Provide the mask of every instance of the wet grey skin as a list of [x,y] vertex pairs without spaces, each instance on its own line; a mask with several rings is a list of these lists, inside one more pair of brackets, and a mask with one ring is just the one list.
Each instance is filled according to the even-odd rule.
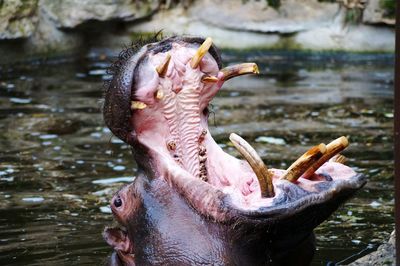
[[[341,163],[327,162],[309,178],[290,182],[281,178],[285,171],[270,168],[274,194],[267,197],[263,196],[258,179],[247,162],[226,156],[209,134],[207,123],[209,102],[225,82],[219,50],[212,44],[207,53],[197,66],[191,66],[193,53],[206,42],[204,38],[190,37],[171,37],[161,40],[153,40],[125,53],[114,69],[114,75],[106,91],[103,111],[105,122],[114,135],[130,145],[140,173],[133,182],[120,189],[111,200],[111,208],[119,227],[105,229],[103,235],[106,241],[115,250],[109,261],[110,265],[309,265],[315,252],[314,228],[329,217],[332,213],[366,183],[365,178]],[[200,132],[198,138],[193,139],[189,129],[186,136],[185,127],[189,125]],[[185,108],[186,98],[180,96],[187,92],[193,104],[189,108]],[[194,148],[200,152],[189,160],[184,156],[193,156],[185,150]],[[192,120],[178,113],[186,110],[194,112]],[[204,76],[215,80],[210,83],[202,83]],[[167,106],[172,101],[174,109]],[[190,75],[199,75],[196,80]]]

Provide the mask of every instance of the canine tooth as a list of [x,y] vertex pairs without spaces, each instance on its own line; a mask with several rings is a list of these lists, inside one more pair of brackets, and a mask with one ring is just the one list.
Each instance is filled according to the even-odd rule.
[[229,138],[235,147],[247,161],[253,170],[256,175],[260,185],[262,197],[274,197],[275,194],[272,182],[272,175],[262,160],[254,149],[250,144],[238,135],[234,133],[231,133]]
[[168,67],[171,57],[171,55],[169,54],[167,54],[164,60],[160,65],[156,67],[156,70],[160,77],[165,77]]
[[285,179],[291,182],[295,182],[301,175],[326,153],[327,150],[326,145],[322,143],[316,146],[315,146],[310,149],[299,158],[288,168],[286,172],[281,178],[281,179]]
[[209,37],[206,38],[206,39],[201,46],[200,46],[191,60],[190,64],[193,69],[197,67],[200,63],[202,59],[208,51],[210,48],[212,44],[212,39]]
[[348,159],[344,156],[340,154],[338,154],[334,156],[331,160],[331,161],[343,164],[345,164],[345,163],[347,160]]
[[148,106],[146,104],[140,101],[131,101],[131,109],[136,110],[134,109],[140,110],[144,109]]
[[156,99],[161,100],[162,99],[164,95],[162,90],[158,89],[160,90],[157,90],[155,97]]
[[259,70],[257,64],[253,63],[243,63],[235,65],[229,66],[220,70],[223,74],[223,80],[225,81],[237,76],[248,74],[259,74]]
[[338,138],[331,142],[326,146],[327,150],[325,154],[316,162],[304,173],[303,178],[308,178],[320,167],[326,162],[334,156],[342,151],[347,147],[348,147],[349,143],[346,137],[342,136],[343,137]]
[[218,78],[214,76],[206,76],[202,77],[201,81],[204,83],[216,83],[218,80]]

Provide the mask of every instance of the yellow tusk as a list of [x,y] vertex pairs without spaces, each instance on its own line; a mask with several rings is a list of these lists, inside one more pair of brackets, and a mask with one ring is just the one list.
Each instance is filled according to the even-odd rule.
[[243,64],[232,65],[234,66],[229,66],[220,70],[223,74],[223,80],[225,81],[237,76],[248,74],[259,74],[259,70],[257,64],[253,63],[241,63]]
[[156,71],[157,71],[159,76],[161,77],[165,77],[168,67],[171,57],[171,55],[169,54],[167,54],[164,60],[160,65],[156,67]]
[[232,132],[229,137],[229,138],[236,148],[246,160],[249,164],[256,176],[259,182],[262,197],[274,197],[275,195],[274,189],[272,181],[272,173],[268,169],[262,160],[252,146],[246,141],[238,135]]
[[287,170],[285,174],[281,177],[281,179],[285,179],[291,182],[295,182],[305,171],[319,159],[324,155],[327,150],[326,145],[322,143],[316,146],[315,146],[310,149],[293,163]]
[[303,178],[308,178],[320,167],[326,162],[334,156],[342,151],[347,147],[348,147],[349,143],[346,137],[343,136],[333,141],[326,146],[327,150],[325,154],[316,162],[304,173]]
[[206,39],[201,46],[200,46],[191,60],[190,64],[193,69],[197,67],[200,63],[202,59],[208,51],[210,48],[212,44],[212,39],[209,37],[206,38]]
[[213,76],[206,76],[202,77],[201,81],[204,83],[216,83],[219,79],[217,77]]
[[146,108],[147,106],[146,104],[140,101],[131,101],[131,109],[134,110],[141,110]]

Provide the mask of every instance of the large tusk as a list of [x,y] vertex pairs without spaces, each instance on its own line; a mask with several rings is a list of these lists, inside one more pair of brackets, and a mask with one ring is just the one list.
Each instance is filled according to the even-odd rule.
[[223,74],[223,78],[221,78],[225,81],[237,76],[248,74],[259,74],[259,70],[257,64],[253,63],[244,63],[240,64],[229,66],[220,70]]
[[249,164],[253,170],[257,177],[260,185],[261,193],[262,197],[274,197],[275,195],[273,186],[272,181],[272,173],[268,170],[266,166],[255,150],[251,146],[251,145],[238,135],[234,133],[231,133],[229,138],[238,151],[239,151]]
[[315,146],[310,149],[293,163],[287,170],[285,174],[281,177],[281,179],[285,179],[291,182],[295,182],[303,173],[319,159],[324,155],[327,149],[325,145],[326,144],[320,144],[316,146]]
[[343,136],[333,141],[326,146],[327,150],[327,152],[315,163],[304,173],[303,178],[307,178],[311,177],[314,172],[326,162],[334,156],[342,151],[347,147],[348,147],[349,143],[346,137]]
[[131,101],[131,109],[134,110],[141,110],[146,108],[147,106],[146,104],[140,101]]
[[168,67],[171,57],[171,55],[169,54],[167,54],[164,60],[160,65],[156,67],[156,70],[160,78],[161,77],[165,77]]
[[212,40],[209,36],[198,49],[195,54],[191,60],[190,64],[193,69],[197,67],[200,63],[202,59],[208,51],[210,48],[212,44]]

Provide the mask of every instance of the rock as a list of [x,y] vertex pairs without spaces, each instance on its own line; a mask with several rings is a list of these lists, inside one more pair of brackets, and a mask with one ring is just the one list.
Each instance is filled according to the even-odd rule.
[[190,15],[194,18],[216,27],[221,28],[239,31],[244,31],[270,33],[279,33],[288,34],[329,25],[334,18],[338,11],[339,5],[336,3],[322,3],[317,1],[301,0],[282,0],[279,8],[275,8],[268,6],[268,1],[260,1],[250,0],[246,1],[240,0],[223,1],[213,0],[207,0],[205,1],[199,1],[191,9]]
[[[394,12],[394,5],[395,1],[393,0],[369,0],[366,8],[363,13],[363,22],[367,24],[380,24],[395,25],[395,20],[391,13],[392,12]],[[382,1],[386,1],[387,6],[386,7],[384,6]],[[390,5],[391,1],[393,4],[393,9],[392,11]]]
[[187,10],[179,7],[169,10],[162,10],[155,14],[151,20],[131,25],[128,30],[131,34],[140,35],[140,33],[154,33],[161,29],[166,35],[181,34],[185,34],[203,36],[211,36],[218,46],[222,48],[228,48],[241,49],[262,46],[272,46],[278,42],[280,38],[279,34],[264,34],[256,32],[243,31],[239,32],[235,30],[226,29],[204,23],[205,22],[191,16],[191,9]]
[[37,20],[36,12],[38,0],[11,0],[9,1],[0,1],[0,39],[8,39],[25,38],[31,36],[35,29],[36,28]]
[[[393,52],[395,41],[394,27],[385,25],[394,23],[392,16],[394,0],[370,0],[365,10],[362,24],[345,24],[346,16],[346,9],[333,1],[304,0],[166,0],[30,0],[0,0],[0,63],[22,61],[46,57],[68,56],[82,52],[82,49],[89,48],[92,54],[117,52],[124,46],[139,36],[153,34],[162,29],[165,35],[180,34],[211,36],[220,48],[246,49],[317,50],[334,50],[374,52]],[[268,4],[273,2],[277,4],[273,7]]]
[[49,58],[59,56],[70,56],[77,52],[82,46],[82,38],[78,32],[65,32],[58,29],[43,12],[40,1],[36,10],[36,11],[35,19],[36,18],[34,31],[26,38],[21,41],[15,40],[0,41],[0,62],[2,63],[27,61],[29,60],[36,59]]
[[83,23],[91,20],[106,21],[119,19],[125,21],[131,21],[148,16],[155,12],[159,6],[159,0],[134,1],[130,0],[66,0],[62,1],[46,0],[41,0],[41,4],[46,14],[54,23],[58,28],[73,28]]
[[[307,31],[301,32],[294,37],[295,41],[302,44],[302,47],[313,50],[334,50],[357,51],[390,51],[394,52],[395,48],[395,33],[394,28],[377,27],[369,25],[358,24],[343,24],[345,14],[345,10],[342,10],[337,18],[328,26],[324,26]],[[380,36],[376,38],[371,38],[371,36]]]
[[378,247],[377,251],[371,253],[361,258],[350,264],[348,264],[354,266],[369,265],[395,265],[396,261],[395,254],[396,256],[395,241],[395,231],[393,231],[388,242]]
[[131,34],[141,32],[148,33],[163,29],[165,34],[193,34],[212,37],[216,44],[222,48],[245,49],[277,49],[335,50],[374,52],[381,51],[394,52],[395,42],[395,33],[393,28],[359,24],[345,24],[346,10],[337,4],[305,0],[299,1],[291,0],[283,1],[278,10],[267,6],[266,1],[247,1],[242,5],[240,0],[228,1],[205,0],[207,1],[198,1],[188,9],[176,8],[169,10],[161,10],[154,15],[151,20],[137,23],[128,28]]

